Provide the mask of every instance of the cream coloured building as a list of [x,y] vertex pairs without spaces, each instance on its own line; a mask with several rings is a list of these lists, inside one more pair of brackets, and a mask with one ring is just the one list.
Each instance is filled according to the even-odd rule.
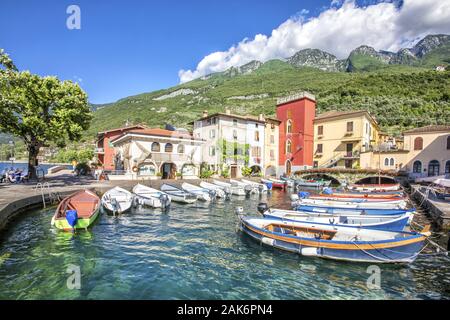
[[361,153],[372,150],[374,145],[378,145],[380,137],[380,129],[375,119],[366,111],[330,111],[322,114],[317,115],[314,121],[314,167],[319,167],[324,168],[331,167],[354,168],[359,168]]
[[375,169],[405,171],[413,178],[417,178],[450,174],[450,126],[446,125],[432,125],[413,129],[403,132],[403,141],[387,147],[382,144],[383,148],[367,152],[361,154],[361,168],[370,168]]
[[279,126],[281,121],[273,118],[265,118],[266,121],[265,126],[264,152],[265,166],[264,174],[267,176],[276,176],[279,159]]

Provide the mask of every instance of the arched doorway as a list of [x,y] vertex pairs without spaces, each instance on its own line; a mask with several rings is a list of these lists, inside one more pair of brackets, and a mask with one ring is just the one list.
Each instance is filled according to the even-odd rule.
[[285,172],[287,176],[290,176],[292,172],[292,165],[290,160],[288,160],[287,159],[286,164]]
[[251,167],[252,172],[251,173],[252,176],[255,176],[260,174],[261,172],[261,167],[257,165],[255,165]]
[[176,177],[176,173],[177,169],[175,164],[173,163],[163,163],[161,166],[161,171],[160,169],[161,175],[161,179],[175,179]]
[[274,166],[268,166],[265,171],[265,175],[268,176],[276,176],[276,167]]
[[428,176],[437,176],[439,175],[440,165],[438,161],[436,160],[431,160],[428,166]]
[[393,184],[398,182],[395,179],[395,178],[387,176],[380,176],[382,177],[376,176],[370,176],[372,177],[367,177],[359,180],[355,182],[356,185],[367,184],[380,184],[378,183],[385,184]]

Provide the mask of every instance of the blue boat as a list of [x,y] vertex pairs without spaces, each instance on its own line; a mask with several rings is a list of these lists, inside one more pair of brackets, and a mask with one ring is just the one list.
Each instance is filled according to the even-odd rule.
[[413,217],[413,213],[408,213],[396,216],[384,216],[362,215],[340,215],[336,216],[327,214],[321,214],[301,213],[297,211],[271,209],[263,213],[264,217],[277,220],[297,222],[324,224],[331,224],[337,226],[346,226],[378,230],[403,231]]
[[294,210],[299,211],[318,213],[339,214],[349,214],[372,215],[400,215],[404,214],[408,212],[414,212],[417,210],[413,209],[378,209],[356,208],[346,208],[332,207],[320,206],[312,205],[301,204],[294,206]]
[[241,231],[263,244],[302,255],[307,256],[357,262],[378,263],[412,263],[423,249],[426,238],[429,234],[429,227],[422,233],[418,233],[398,231],[386,231],[312,223],[283,221],[264,218],[255,218],[239,216],[239,227]]

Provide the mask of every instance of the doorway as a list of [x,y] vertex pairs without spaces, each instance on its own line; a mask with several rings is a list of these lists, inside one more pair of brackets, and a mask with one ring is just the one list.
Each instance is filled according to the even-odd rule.
[[161,167],[161,179],[175,179],[176,177],[176,165],[173,163],[164,163]]
[[348,157],[352,157],[353,155],[353,144],[351,143],[347,143],[346,146],[346,156]]
[[233,165],[230,168],[230,174],[231,178],[236,178],[237,176],[237,166]]
[[285,171],[287,176],[290,176],[292,171],[292,165],[290,160],[287,160],[286,163],[286,171]]
[[430,161],[428,168],[428,176],[438,176],[439,174],[440,166],[438,161],[436,160],[432,160],[434,161]]

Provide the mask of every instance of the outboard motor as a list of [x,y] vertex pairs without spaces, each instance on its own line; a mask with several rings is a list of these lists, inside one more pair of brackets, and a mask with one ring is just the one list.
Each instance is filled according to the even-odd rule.
[[269,210],[269,207],[267,203],[259,203],[257,207],[257,211],[262,214],[263,214]]
[[159,197],[159,198],[161,202],[162,209],[166,209],[170,206],[169,197],[167,194],[161,194]]
[[297,202],[299,200],[299,196],[296,194],[292,194],[290,197],[291,201],[293,202]]
[[249,196],[250,196],[253,190],[253,186],[249,185],[245,185],[244,189],[246,193],[247,198]]
[[73,229],[75,229],[76,223],[77,225],[78,217],[77,210],[67,210],[66,213],[66,220],[68,223],[72,228]]
[[235,213],[239,216],[243,214],[244,211],[243,207],[236,207],[235,209]]
[[113,210],[113,214],[120,213],[120,206],[116,199],[114,198],[110,200]]
[[211,199],[216,199],[217,195],[217,194],[216,190],[208,190],[208,194],[210,195]]

